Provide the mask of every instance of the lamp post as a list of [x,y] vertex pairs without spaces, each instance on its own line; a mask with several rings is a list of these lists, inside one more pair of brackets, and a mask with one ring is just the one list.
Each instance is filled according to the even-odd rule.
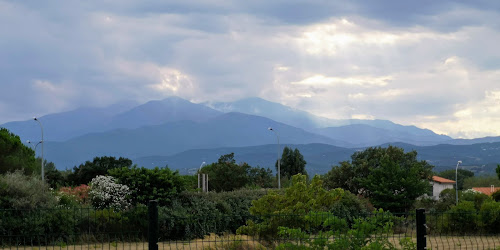
[[[39,141],[34,147],[35,155],[36,153],[36,149],[39,144],[43,142],[41,141]],[[31,145],[35,144],[33,143],[29,140],[27,140],[27,143]]]
[[278,186],[279,190],[281,188],[280,179],[280,149],[279,136],[277,132],[271,127],[270,127],[267,129],[275,133],[277,138],[278,146],[278,155],[277,153],[278,157],[277,157],[278,159]]
[[456,205],[458,205],[458,168],[460,163],[461,165],[462,161],[458,161],[457,163],[456,170],[456,180],[455,178],[456,184]]
[[32,118],[40,125],[41,131],[41,140],[40,142],[42,143],[41,160],[41,176],[43,182],[44,180],[44,160],[43,156],[44,152],[44,142],[43,131],[43,127],[41,123],[37,117]]

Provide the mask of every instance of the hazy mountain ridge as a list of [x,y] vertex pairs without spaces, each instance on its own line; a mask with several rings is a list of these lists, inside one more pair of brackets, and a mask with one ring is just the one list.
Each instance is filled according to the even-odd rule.
[[[374,146],[388,143],[425,151],[427,147],[418,146],[435,145],[434,151],[423,155],[440,166],[451,165],[454,160],[451,144],[472,144],[478,142],[493,142],[500,141],[500,137],[491,137],[466,140],[462,139],[454,140],[447,136],[436,134],[430,130],[396,124],[386,120],[334,120],[315,116],[309,113],[257,98],[244,99],[236,103],[210,104],[226,113],[207,107],[208,104],[196,104],[178,97],[172,97],[157,101],[151,101],[140,105],[132,104],[114,105],[104,108],[82,108],[67,112],[47,115],[39,118],[44,126],[45,144],[45,155],[48,160],[55,162],[58,168],[70,168],[96,156],[121,156],[137,159],[155,155],[162,157],[198,149],[210,150],[216,148],[255,147],[276,143],[277,139],[275,134],[266,129],[272,126],[279,135],[281,144],[307,145],[313,143],[327,144],[340,147],[346,152],[369,146]],[[22,122],[11,122],[3,125],[25,140],[37,141],[40,137],[40,127],[32,119]],[[497,151],[485,148],[492,156],[485,155],[471,147],[471,154],[459,149],[471,159],[476,158],[475,164],[488,164],[500,155]],[[316,167],[335,164],[328,153],[320,156],[318,151],[309,153],[309,162]],[[313,124],[336,124],[336,127],[312,128]],[[258,152],[248,152],[245,157],[266,157]],[[226,111],[238,109],[250,113],[260,113],[257,115]],[[279,120],[287,120],[296,125],[291,125]],[[321,147],[316,147],[320,151],[331,152]],[[275,120],[265,116],[275,116]]]
[[[500,142],[495,143],[487,143],[468,145],[452,145],[444,144],[432,146],[418,146],[402,143],[393,143],[381,145],[383,147],[391,145],[403,148],[407,152],[416,150],[418,154],[418,159],[427,161],[431,164],[435,166],[434,171],[438,172],[449,169],[454,169],[459,159],[463,162],[461,168],[469,169],[478,174],[495,174],[496,164],[500,164]],[[159,156],[143,157],[134,159],[135,163],[148,167],[168,165],[171,169],[178,169],[181,173],[185,172],[189,169],[199,167],[202,162],[210,163],[216,162],[219,156],[233,152],[235,153],[235,158],[237,162],[246,162],[253,166],[269,167],[274,170],[274,165],[277,158],[277,144],[266,145],[247,147],[236,147],[190,150],[181,153],[168,156]],[[353,153],[365,148],[343,148],[325,144],[313,143],[315,144],[304,144],[298,145],[292,144],[280,145],[281,150],[285,146],[289,146],[293,148],[298,148],[307,162],[306,169],[309,174],[323,174],[329,171],[332,166],[336,166],[342,161],[350,161]]]
[[[418,145],[430,145],[452,140],[450,136],[439,135],[428,129],[422,129],[412,125],[408,126],[397,124],[387,120],[336,119],[332,119],[316,116],[308,112],[291,108],[278,103],[271,102],[260,98],[248,98],[239,101],[231,102],[205,103],[208,106],[222,112],[239,112],[249,114],[262,116],[300,128],[336,139],[343,140],[359,146],[376,145],[387,142],[397,141],[414,143]],[[355,131],[362,128],[365,138],[360,138],[359,131]],[[396,135],[391,135],[391,133],[396,133]]]

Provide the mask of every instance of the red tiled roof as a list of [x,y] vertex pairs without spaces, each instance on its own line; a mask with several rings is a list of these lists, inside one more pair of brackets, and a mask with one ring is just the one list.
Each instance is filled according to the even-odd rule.
[[499,190],[500,190],[500,187],[473,187],[472,189],[476,191],[480,192],[489,196],[493,193]]
[[449,184],[455,183],[455,181],[447,179],[437,176],[433,176],[432,179],[433,181],[441,183],[451,183]]

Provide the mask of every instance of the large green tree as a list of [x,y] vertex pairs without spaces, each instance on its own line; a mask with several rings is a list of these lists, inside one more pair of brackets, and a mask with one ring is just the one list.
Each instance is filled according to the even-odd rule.
[[118,183],[128,186],[131,192],[131,196],[132,204],[147,204],[148,201],[157,199],[160,205],[169,205],[172,199],[178,195],[182,191],[186,190],[186,184],[183,178],[180,176],[178,171],[173,171],[168,168],[169,167],[149,169],[143,167],[139,168],[135,166],[131,167],[113,168],[108,171],[109,175],[115,177],[118,181]]
[[109,170],[124,167],[129,168],[132,166],[132,162],[130,159],[121,157],[117,159],[115,157],[107,156],[101,157],[95,157],[92,162],[86,161],[85,163],[73,168],[73,172],[67,176],[69,184],[73,185],[88,184],[92,179],[98,175],[107,175]]
[[251,168],[248,164],[244,163],[240,164],[236,164],[236,161],[234,159],[234,152],[229,154],[223,155],[218,159],[218,162],[210,164],[202,168],[198,173],[204,174],[208,174],[209,182],[209,190],[213,190],[218,192],[223,191],[230,191],[235,190],[241,188],[245,186],[249,183],[249,179],[248,172]]
[[464,184],[464,180],[466,179],[474,176],[474,173],[471,171],[463,169],[457,169],[459,170],[454,169],[450,169],[438,173],[437,175],[444,178],[452,180],[455,180],[456,176],[458,179],[458,190],[463,190]]
[[354,153],[351,157],[351,162],[341,162],[340,166],[334,166],[326,176],[325,181],[327,187],[332,188],[339,187],[364,196],[370,199],[374,206],[385,210],[396,211],[401,211],[409,209],[412,205],[416,198],[426,193],[429,189],[429,181],[432,175],[432,166],[425,161],[421,161],[417,160],[417,152],[413,151],[405,153],[403,149],[396,147],[390,146],[386,148],[376,147],[371,147],[359,152]]
[[35,158],[35,154],[33,150],[23,144],[18,136],[10,132],[4,128],[0,128],[0,174],[4,174],[8,172],[12,172],[18,170],[22,170],[26,174],[30,174],[36,172],[37,166]]
[[[303,156],[297,148],[293,150],[286,146],[283,150],[282,156],[280,160],[280,173],[282,178],[286,178],[290,179],[293,175],[299,174],[308,175],[305,169],[307,161],[306,163]],[[275,166],[278,171],[278,163],[276,162]]]

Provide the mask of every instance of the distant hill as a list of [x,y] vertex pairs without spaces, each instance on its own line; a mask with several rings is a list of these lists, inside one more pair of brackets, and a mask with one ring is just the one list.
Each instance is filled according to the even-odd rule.
[[412,143],[418,145],[433,145],[452,140],[452,138],[444,135],[439,135],[427,129],[422,129],[415,126],[405,126],[385,120],[340,119],[330,119],[313,115],[313,114],[259,98],[249,98],[233,102],[226,102],[206,103],[206,105],[222,112],[238,112],[261,116],[284,123],[316,133],[320,133],[333,139],[348,141],[353,144],[364,146],[378,145],[382,143],[391,142],[403,142]]
[[[419,160],[425,160],[435,166],[434,171],[438,172],[449,169],[455,169],[458,160],[464,161],[461,167],[473,171],[476,175],[485,174],[495,174],[496,164],[500,164],[500,143],[489,143],[469,145],[447,145],[425,146],[418,146],[400,143],[395,143],[390,145],[401,147],[407,152],[417,150]],[[277,157],[276,153],[277,145],[267,145],[247,147],[232,147],[209,149],[190,150],[169,156],[158,156],[142,157],[134,159],[134,163],[148,167],[167,165],[173,169],[177,169],[183,173],[192,168],[198,168],[203,161],[208,163],[215,162],[220,155],[234,152],[237,162],[246,162],[253,166],[269,167],[274,170],[274,164]],[[288,145],[294,148],[298,148],[307,162],[306,170],[311,174],[323,174],[329,171],[332,165],[337,165],[341,161],[350,160],[350,156],[355,152],[364,148],[352,149],[344,148],[323,144],[307,144],[305,145]],[[386,148],[389,143],[381,146]]]
[[[277,144],[246,147],[204,149],[190,150],[170,156],[151,156],[134,159],[134,163],[146,167],[163,166],[167,165],[172,169],[178,170],[183,174],[187,174],[189,169],[198,168],[203,161],[209,164],[217,161],[220,156],[226,154],[235,152],[235,159],[238,163],[245,162],[253,166],[257,166],[269,168],[275,171],[275,163],[277,159]],[[350,160],[350,156],[355,152],[355,149],[348,149],[325,144],[303,144],[299,145],[291,144],[281,145],[281,150],[286,146],[294,148],[298,148],[303,155],[307,162],[306,170],[311,174],[322,174],[327,172],[331,167],[341,161]]]
[[[70,139],[74,137],[94,132],[100,132],[108,129],[107,124],[111,121],[113,116],[117,114],[125,111],[137,105],[135,102],[129,101],[127,102],[121,102],[104,108],[86,107],[79,108],[71,111],[46,115],[39,118],[42,123],[44,130],[44,139],[47,141],[62,141]],[[22,141],[30,140],[37,141],[41,139],[41,131],[38,123],[29,118],[29,120],[10,122],[0,125],[0,127],[4,127],[21,137]]]
[[58,168],[71,167],[94,157],[106,155],[134,158],[155,155],[169,155],[192,149],[204,149],[226,147],[239,147],[269,144],[278,142],[275,134],[267,129],[272,126],[278,133],[280,137],[280,143],[287,144],[297,144],[320,143],[343,146],[350,146],[348,143],[334,140],[330,138],[308,132],[302,129],[297,128],[262,117],[238,113],[227,113],[203,122],[183,121],[172,122],[154,126],[149,126],[133,129],[120,129],[106,132],[89,134],[63,142],[47,142],[45,152],[47,159],[53,161]]
[[133,108],[125,112],[115,115],[108,126],[108,129],[125,128],[137,128],[147,126],[163,124],[168,122],[181,121],[185,120],[199,122],[208,120],[222,114],[223,113],[202,105],[193,103],[184,99],[177,97],[170,97],[163,100],[155,101],[151,101]]
[[450,139],[450,137],[436,134],[431,131],[423,130],[399,129],[399,126],[392,126],[394,129],[387,129],[379,128],[364,124],[353,124],[344,126],[323,128],[312,130],[318,134],[319,134],[340,140],[346,141],[359,147],[364,147],[393,142],[403,142],[415,145],[434,145]]
[[[209,108],[204,105],[192,103],[179,97],[170,97],[163,100],[156,101],[152,101],[139,105],[133,102],[128,102],[120,103],[104,108],[81,108],[71,111],[43,116],[39,118],[44,127],[44,136],[46,141],[63,141],[67,140],[90,133],[101,132],[124,128],[138,128],[144,126],[156,125],[168,122],[187,120],[192,121],[203,121],[222,114],[221,112]],[[30,120],[17,122],[10,122],[0,126],[8,129],[21,137],[23,141],[29,140],[36,141],[40,138],[40,126],[31,119]]]

